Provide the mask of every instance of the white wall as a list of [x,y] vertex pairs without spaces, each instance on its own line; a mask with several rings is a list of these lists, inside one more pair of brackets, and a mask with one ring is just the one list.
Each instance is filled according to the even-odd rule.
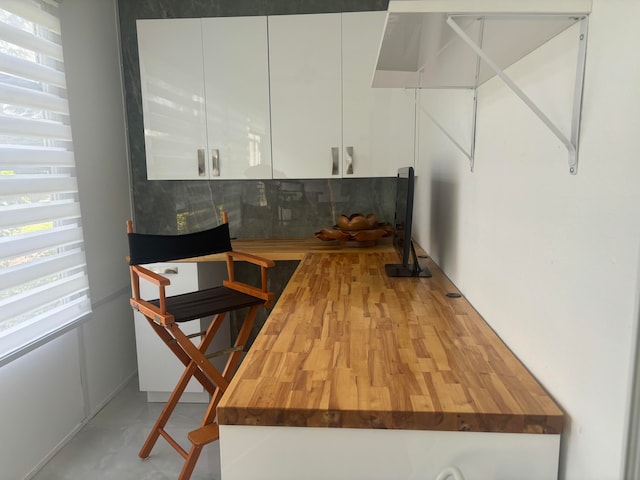
[[128,304],[129,278],[124,258],[127,253],[125,221],[130,215],[128,173],[115,0],[64,0],[61,9],[64,53],[76,160],[93,312],[86,323],[0,368],[0,381],[3,407],[0,411],[0,480],[26,479],[39,468],[132,377],[136,370],[135,348],[132,312]]
[[[479,89],[475,171],[471,174],[467,161],[422,113],[421,117],[416,220],[418,240],[513,351],[551,393],[567,414],[562,444],[560,478],[580,480],[615,480],[623,477],[630,393],[638,315],[640,248],[640,114],[640,64],[637,59],[637,20],[640,16],[640,3],[635,0],[594,0],[590,21],[578,176],[569,175],[566,149],[499,79],[493,79]],[[507,70],[508,74],[569,134],[572,86],[574,81],[578,30],[576,26]],[[446,92],[422,92],[423,105],[429,105],[462,138],[468,138],[469,119],[464,114],[465,105]]]

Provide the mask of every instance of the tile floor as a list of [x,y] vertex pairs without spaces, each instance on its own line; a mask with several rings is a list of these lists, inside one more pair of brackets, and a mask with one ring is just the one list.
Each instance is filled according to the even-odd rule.
[[[163,406],[161,403],[147,403],[146,394],[138,392],[138,382],[136,377],[111,401],[59,452],[34,476],[33,480],[176,480],[183,465],[183,458],[163,439],[159,439],[149,458],[142,460],[137,454]],[[186,437],[189,431],[197,427],[206,407],[204,404],[179,404],[166,428],[185,449],[190,445]],[[220,480],[219,443],[215,442],[203,450],[191,480]]]

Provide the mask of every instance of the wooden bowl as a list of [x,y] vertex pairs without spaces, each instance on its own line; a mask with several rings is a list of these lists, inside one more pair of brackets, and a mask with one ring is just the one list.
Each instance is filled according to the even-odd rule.
[[316,238],[324,241],[335,240],[342,241],[346,241],[350,238],[348,234],[337,229],[327,229],[325,228],[320,231],[315,233]]
[[338,227],[344,231],[353,231],[368,230],[374,228],[377,224],[377,218],[375,214],[369,214],[365,216],[359,213],[355,213],[347,217],[346,215],[341,215],[338,220]]
[[386,231],[382,229],[373,229],[371,230],[363,230],[355,232],[350,236],[358,242],[369,242],[377,240],[385,235]]

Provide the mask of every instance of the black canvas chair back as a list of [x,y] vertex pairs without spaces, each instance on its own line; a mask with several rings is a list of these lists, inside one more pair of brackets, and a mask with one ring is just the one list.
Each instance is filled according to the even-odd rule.
[[228,223],[224,223],[214,228],[199,232],[180,235],[167,235],[128,233],[129,249],[129,265],[139,265],[198,257],[211,254],[226,252],[232,250]]
[[[253,325],[258,308],[270,306],[275,295],[267,290],[267,268],[274,266],[273,261],[247,253],[233,251],[231,244],[227,216],[223,214],[224,223],[219,226],[205,231],[182,235],[155,235],[134,233],[132,221],[126,222],[130,250],[129,261],[133,294],[130,300],[131,307],[142,314],[150,326],[185,367],[184,371],[158,419],[139,453],[140,458],[147,458],[161,435],[185,460],[179,480],[189,480],[201,451],[204,446],[218,439],[219,433],[216,417],[216,407],[236,370]],[[183,294],[171,296],[166,296],[166,287],[171,284],[168,278],[143,266],[152,263],[187,259],[225,253],[221,260],[227,263],[228,278],[222,284]],[[188,452],[166,430],[167,423],[192,377],[196,379],[212,397],[200,426],[189,433],[188,439],[192,445]],[[208,351],[228,312],[237,312],[242,322],[235,343],[219,352]],[[261,269],[261,287],[239,282],[234,275],[234,260],[241,260],[255,265]],[[186,336],[179,326],[184,322],[199,321],[211,317],[211,321],[200,334],[200,342],[198,346],[192,341],[193,335]],[[140,297],[140,282],[148,282],[156,287],[157,297],[151,300]],[[222,371],[218,371],[208,359],[221,355],[228,355],[228,359]],[[162,371],[163,365],[158,365],[158,369]]]

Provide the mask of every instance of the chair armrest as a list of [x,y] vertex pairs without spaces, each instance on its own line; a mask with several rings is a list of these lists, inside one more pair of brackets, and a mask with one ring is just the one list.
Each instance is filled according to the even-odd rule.
[[246,261],[266,268],[275,266],[275,262],[269,259],[255,255],[247,253],[235,251],[227,251],[227,257],[231,257],[242,261]]
[[265,304],[264,303],[265,308],[269,308],[274,300],[274,294],[265,290],[260,289],[242,282],[225,280],[224,279],[223,284],[226,287],[264,300]]
[[[273,293],[268,291],[267,278],[267,268],[275,266],[275,262],[269,259],[248,253],[233,251],[226,252],[227,258],[227,265],[229,280],[224,282],[224,285],[235,290],[255,296],[265,301],[265,307],[269,307],[273,301],[274,297]],[[234,259],[251,263],[260,267],[261,271],[261,288],[236,281],[234,277]]]
[[166,286],[170,284],[170,280],[168,278],[139,265],[135,265],[130,267],[139,277],[144,279],[158,286]]
[[166,291],[165,287],[171,283],[168,278],[139,265],[131,265],[130,270],[132,283],[132,287],[134,296],[131,300],[138,303],[141,301],[139,283],[140,277],[158,287],[159,309],[157,313],[163,316],[166,315]]
[[130,304],[134,310],[138,311],[148,318],[159,324],[167,326],[174,322],[174,316],[165,312],[162,312],[161,309],[152,304],[151,303],[141,299],[130,298]]

